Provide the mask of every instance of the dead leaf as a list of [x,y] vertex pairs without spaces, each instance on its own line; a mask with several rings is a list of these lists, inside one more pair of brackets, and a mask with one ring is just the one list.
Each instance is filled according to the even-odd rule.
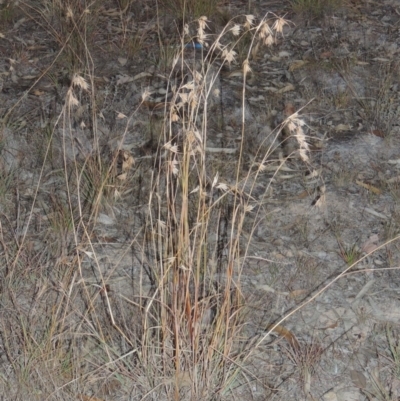
[[352,126],[348,124],[338,124],[335,128],[336,131],[339,132],[346,131],[350,131],[352,128]]
[[331,323],[324,327],[324,330],[331,329],[333,329],[337,327],[338,325],[338,321],[334,321],[336,322]]
[[329,392],[324,394],[323,397],[324,401],[338,401],[338,399],[336,393],[333,391],[329,391]]
[[116,84],[119,85],[120,85],[131,82],[135,79],[134,78],[130,76],[126,75],[118,75],[117,78]]
[[274,289],[266,284],[259,284],[261,285],[257,285],[256,288],[267,292],[275,293],[275,289]]
[[400,175],[393,177],[387,180],[385,181],[390,184],[392,183],[396,183],[400,182]]
[[374,129],[376,130],[372,130],[371,133],[376,136],[383,138],[385,137],[385,135],[383,131],[378,129]]
[[129,59],[125,58],[120,57],[119,56],[118,61],[121,66],[125,66],[128,60]]
[[119,179],[121,181],[125,181],[127,177],[127,173],[123,173],[119,175],[118,174],[117,179]]
[[38,89],[34,89],[31,93],[35,96],[41,96],[47,92],[42,91]]
[[134,158],[131,156],[129,156],[122,164],[122,170],[124,171],[130,169],[134,164]]
[[20,79],[28,80],[32,80],[37,79],[38,76],[36,75],[24,75],[20,77],[22,78]]
[[133,80],[141,79],[142,78],[151,77],[152,75],[151,73],[147,72],[142,72],[138,74],[133,77]]
[[364,211],[373,215],[384,220],[390,219],[389,218],[389,217],[382,213],[378,212],[373,209],[367,207],[367,208],[364,209]]
[[274,325],[272,324],[267,327],[267,330],[270,330],[281,336],[285,338],[288,343],[292,346],[295,351],[298,351],[300,347],[299,343],[296,337],[292,332],[281,325]]
[[256,59],[258,55],[258,53],[260,46],[259,42],[255,45],[257,46],[254,46],[251,52],[253,58]]
[[280,51],[279,53],[279,57],[281,58],[290,57],[290,53],[289,52],[284,50],[285,51]]
[[310,195],[308,191],[307,190],[303,190],[302,192],[298,194],[295,198],[298,199],[304,199]]
[[121,15],[121,11],[118,9],[114,8],[112,9],[103,9],[101,13],[103,15],[110,17],[116,17]]
[[305,289],[297,289],[299,290],[294,290],[289,293],[289,298],[294,299],[295,299],[307,294],[309,291]]
[[308,64],[308,61],[304,60],[295,60],[289,67],[289,71],[292,72],[300,68],[301,68],[307,64]]
[[142,104],[150,110],[153,111],[164,111],[165,109],[169,109],[171,104],[168,102],[147,101],[146,102],[145,100]]
[[361,250],[366,253],[368,254],[371,253],[376,250],[379,246],[379,238],[377,234],[372,234],[374,235],[370,236],[368,240],[361,246]]
[[319,208],[322,208],[326,203],[326,198],[325,194],[322,194],[318,196],[314,200],[312,204],[314,207],[314,205]]
[[235,70],[237,71],[232,71],[232,72],[228,74],[228,78],[236,77],[240,77],[244,75],[243,74],[242,70]]
[[351,370],[350,373],[350,377],[352,381],[355,386],[362,389],[366,388],[367,384],[366,378],[365,377],[362,372],[360,372],[356,370]]
[[284,93],[295,90],[295,86],[293,84],[289,84],[284,87],[278,90],[277,93]]
[[333,52],[331,51],[326,51],[320,54],[320,56],[321,59],[328,59],[332,57],[333,56]]
[[388,62],[391,60],[389,59],[380,57],[376,57],[372,59],[373,61]]
[[356,180],[356,184],[370,191],[375,194],[379,195],[383,192],[380,189],[368,183],[362,182],[364,181]]
[[47,50],[47,47],[43,45],[35,44],[34,45],[28,46],[27,45],[26,50],[32,51],[43,50]]
[[285,111],[284,109],[285,116],[289,117],[289,116],[293,115],[296,111],[294,105],[291,103],[286,103],[285,106]]

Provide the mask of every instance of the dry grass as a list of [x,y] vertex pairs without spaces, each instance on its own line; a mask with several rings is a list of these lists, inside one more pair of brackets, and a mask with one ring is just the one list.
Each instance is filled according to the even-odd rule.
[[[134,281],[119,290],[111,278],[119,265],[116,259],[107,273],[101,265],[96,226],[115,219],[116,205],[129,195],[134,161],[130,154],[120,148],[106,156],[93,122],[90,147],[73,134],[84,104],[95,104],[95,82],[90,62],[92,45],[88,40],[94,21],[84,8],[78,16],[71,7],[75,4],[48,3],[47,8],[28,8],[28,12],[62,25],[56,34],[51,24],[47,27],[60,47],[59,61],[66,62],[71,72],[70,82],[64,93],[65,102],[50,132],[42,133],[47,142],[41,152],[42,168],[33,195],[32,209],[21,236],[16,242],[9,235],[2,238],[5,265],[2,304],[15,307],[2,315],[2,341],[10,368],[8,379],[18,391],[6,390],[16,399],[29,392],[36,398],[103,397],[130,389],[128,383],[136,383],[131,391],[141,397],[172,399],[214,399],[228,394],[236,386],[245,354],[241,352],[242,311],[245,302],[241,287],[242,257],[248,245],[240,240],[244,223],[256,205],[251,196],[251,188],[267,161],[268,154],[262,155],[256,171],[251,168],[246,172],[240,147],[234,165],[234,185],[219,177],[218,163],[210,163],[207,148],[207,112],[218,95],[215,84],[222,64],[233,64],[237,53],[228,41],[244,30],[247,36],[247,54],[242,48],[244,88],[247,75],[250,71],[250,49],[258,42],[272,44],[282,28],[283,19],[269,29],[263,20],[257,25],[250,15],[241,22],[230,22],[210,47],[206,47],[208,20],[204,17],[199,18],[194,29],[198,42],[203,44],[206,61],[209,49],[221,60],[215,68],[212,61],[189,62],[185,47],[175,49],[171,61],[171,83],[178,68],[187,79],[171,87],[173,95],[166,105],[157,134],[151,133],[157,168],[145,175],[149,183],[141,201],[147,204],[140,229],[123,253],[131,247],[142,268],[136,269]],[[43,218],[37,223],[34,211],[46,170],[55,163],[63,174],[52,175],[63,187],[52,194]],[[294,114],[287,123],[299,142],[301,157],[306,158],[307,147],[299,118]],[[63,149],[61,159],[50,163],[56,131]],[[46,228],[46,236],[34,235],[31,228],[37,224]],[[126,43],[134,54],[141,41]],[[145,90],[142,100],[144,105],[149,95]],[[196,15],[197,11],[189,5],[188,12]],[[127,119],[126,131],[135,111]],[[52,243],[46,249],[41,240]],[[243,116],[242,136],[246,124]],[[33,288],[28,285],[31,279],[35,284]]]
[[292,8],[295,13],[300,14],[309,19],[321,18],[323,16],[328,14],[328,15],[340,8],[343,4],[343,0],[292,0],[291,3]]
[[366,387],[363,391],[368,400],[375,399],[381,401],[391,401],[397,399],[398,393],[398,389],[400,353],[398,338],[398,325],[387,323],[381,332],[386,338],[383,339],[382,347],[383,351],[377,367],[368,372],[368,382]]
[[[58,46],[52,65],[65,62],[70,80],[62,89],[63,105],[55,117],[41,154],[41,170],[34,177],[26,215],[21,216],[20,200],[15,208],[16,223],[3,218],[0,233],[1,254],[0,339],[7,368],[0,378],[0,390],[11,399],[57,400],[130,397],[134,399],[203,400],[232,399],[238,387],[250,379],[258,381],[257,372],[248,370],[246,363],[264,341],[268,333],[264,333],[250,344],[244,333],[246,300],[241,281],[245,261],[257,223],[252,223],[250,235],[244,236],[246,222],[260,219],[260,203],[252,195],[258,179],[271,166],[270,157],[279,145],[260,144],[251,163],[244,162],[246,81],[250,75],[255,49],[275,44],[287,21],[270,14],[258,21],[250,15],[232,20],[212,40],[208,35],[208,19],[203,16],[204,7],[216,6],[216,2],[176,1],[167,5],[196,19],[182,34],[179,45],[172,50],[166,44],[164,68],[168,68],[168,85],[172,95],[161,102],[161,117],[151,135],[153,154],[137,162],[122,145],[141,107],[148,105],[150,93],[144,88],[140,104],[126,116],[118,114],[118,118],[126,124],[115,148],[106,155],[104,149],[107,143],[98,127],[103,116],[96,101],[96,78],[92,55],[100,12],[97,3],[90,9],[73,0],[66,3],[50,2],[27,7],[23,10],[45,28]],[[218,102],[218,78],[223,67],[229,68],[236,63],[240,44],[242,111],[239,142],[236,149],[224,148],[229,165],[213,156],[207,145],[211,110]],[[292,110],[274,133],[277,139],[284,128],[297,143],[296,155],[311,169],[305,124],[299,113]],[[319,355],[317,348],[306,348],[292,354],[296,363],[308,369]],[[120,38],[133,56],[142,50],[142,36],[124,42],[124,32]],[[188,58],[187,42],[193,39],[202,45],[202,58]],[[120,4],[117,14],[122,20],[133,3],[128,1]],[[140,189],[133,189],[135,168],[140,169]],[[122,260],[127,254],[132,255],[131,271],[124,268]],[[55,137],[61,145],[59,159],[52,155]],[[9,191],[9,182],[0,185],[0,196]],[[51,176],[54,193],[43,185]],[[90,121],[90,127],[81,126],[82,120]],[[122,228],[113,231],[118,218]],[[48,170],[56,165],[59,173]],[[128,241],[120,243],[125,234]],[[139,196],[130,198],[133,191]],[[278,324],[288,317],[282,316]]]
[[206,0],[202,1],[194,0],[159,0],[159,3],[163,9],[184,21],[188,21],[195,20],[199,18],[204,15],[215,15],[217,11],[219,0]]

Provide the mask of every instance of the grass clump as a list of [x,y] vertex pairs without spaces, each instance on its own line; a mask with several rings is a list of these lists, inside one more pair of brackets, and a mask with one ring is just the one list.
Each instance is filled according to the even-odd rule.
[[[39,198],[48,196],[41,188],[46,161],[51,155],[52,141],[48,140],[34,196],[32,210],[16,248],[12,237],[2,239],[4,268],[0,281],[6,283],[1,292],[1,303],[11,312],[2,319],[1,339],[8,361],[10,378],[17,384],[27,384],[27,377],[35,379],[35,389],[48,399],[65,399],[66,394],[82,399],[110,397],[103,390],[117,382],[116,389],[137,399],[200,400],[216,400],[228,397],[251,379],[257,380],[257,371],[247,371],[247,362],[263,340],[253,341],[254,347],[248,348],[244,330],[246,301],[241,280],[251,236],[243,236],[246,226],[256,226],[262,203],[253,193],[257,181],[267,168],[273,147],[261,143],[255,153],[254,162],[245,164],[243,145],[247,132],[245,106],[247,77],[252,73],[252,48],[274,45],[287,21],[269,14],[258,23],[253,15],[231,21],[207,47],[207,19],[204,15],[207,2],[170,3],[194,15],[201,14],[196,23],[196,40],[203,45],[201,58],[189,55],[184,40],[175,50],[168,77],[171,94],[162,104],[162,116],[152,128],[151,143],[155,142],[155,153],[142,158],[143,166],[150,158],[153,164],[142,169],[143,188],[149,190],[139,199],[116,204],[115,200],[131,191],[128,175],[134,164],[133,157],[122,147],[132,120],[152,93],[144,88],[140,106],[128,116],[118,113],[119,118],[127,118],[126,126],[109,158],[103,156],[101,142],[110,143],[110,138],[101,138],[98,110],[94,99],[96,87],[90,50],[84,39],[90,13],[81,18],[73,13],[69,15],[70,30],[60,39],[71,58],[72,72],[87,61],[86,73],[71,73],[71,82],[63,92],[64,104],[47,137],[57,137],[62,146],[59,165],[63,173],[61,189],[55,188],[45,212],[48,237],[59,246],[42,250],[28,234]],[[211,121],[210,111],[218,102],[218,78],[222,68],[237,64],[238,44],[243,31],[245,45],[240,49],[242,114],[237,126],[242,140],[231,147],[216,149],[227,158],[223,164],[208,145]],[[309,150],[301,117],[293,111],[282,125],[299,144],[297,153],[305,163],[309,163]],[[122,245],[108,233],[118,216],[129,228],[128,243]],[[131,268],[126,270],[121,261],[128,254],[132,256]],[[111,241],[122,246],[115,253],[105,246]],[[27,260],[31,262],[28,276],[24,268]],[[91,123],[86,131],[85,119]]]
[[317,19],[322,17],[335,11],[342,6],[343,2],[342,0],[291,0],[291,6],[294,12],[309,19]]
[[398,338],[396,336],[396,330],[388,324],[386,326],[386,335],[389,347],[390,356],[393,364],[392,368],[394,374],[397,379],[400,379],[400,346]]
[[14,1],[4,1],[0,2],[0,21],[4,24],[10,23],[14,17],[15,13],[15,6]]
[[355,244],[351,246],[345,246],[341,244],[340,245],[340,251],[339,253],[341,257],[346,263],[348,265],[352,265],[357,262],[357,261],[361,255],[361,252],[358,246]]
[[216,0],[160,0],[161,6],[175,17],[186,21],[191,20],[195,20],[199,18],[204,15],[215,15],[220,1]]

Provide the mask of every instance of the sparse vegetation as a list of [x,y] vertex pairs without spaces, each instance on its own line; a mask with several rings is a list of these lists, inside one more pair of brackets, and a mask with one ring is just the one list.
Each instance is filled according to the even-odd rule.
[[354,265],[359,258],[361,253],[357,245],[355,244],[351,246],[346,246],[342,244],[339,241],[340,254],[341,258],[345,261],[347,265]]
[[13,17],[14,10],[13,7],[12,2],[8,2],[4,4],[0,3],[0,21],[4,24],[5,24],[11,21]]
[[298,14],[301,14],[307,18],[305,19],[319,18],[325,15],[328,15],[342,6],[344,0],[291,0],[291,5],[294,12]]
[[[289,56],[287,51],[274,51],[286,41],[284,33],[289,21],[272,11],[262,15],[245,14],[216,1],[182,0],[95,2],[50,1],[1,3],[0,18],[13,31],[26,22],[30,37],[24,31],[13,54],[9,54],[0,76],[13,84],[4,87],[5,95],[15,90],[15,101],[2,111],[0,154],[0,322],[0,393],[12,400],[112,400],[117,399],[220,400],[276,397],[289,375],[273,373],[280,365],[267,357],[278,350],[269,339],[270,332],[286,339],[287,348],[278,351],[300,375],[304,396],[312,399],[312,381],[325,350],[319,340],[301,341],[281,324],[322,295],[361,260],[362,252],[356,245],[346,247],[338,232],[344,228],[321,218],[323,230],[332,229],[337,234],[341,267],[322,277],[318,254],[307,254],[317,235],[312,220],[314,211],[322,209],[328,192],[319,191],[317,201],[306,199],[309,215],[294,210],[301,218],[286,222],[281,236],[274,239],[261,223],[275,224],[275,214],[285,213],[285,205],[275,198],[275,188],[293,178],[296,195],[289,199],[298,204],[316,192],[308,187],[324,180],[312,157],[312,140],[306,116],[284,97],[294,89],[272,64]],[[293,0],[293,11],[319,17],[341,5],[341,1]],[[267,113],[267,99],[253,94],[261,74],[272,72],[280,78],[264,90],[281,105],[281,112]],[[387,335],[392,358],[398,364],[398,345],[388,328]],[[347,93],[337,95],[334,106],[350,107],[352,100]],[[290,236],[299,238],[299,249],[284,245]],[[345,187],[354,177],[339,173],[337,180]],[[266,253],[265,242],[286,251]],[[226,79],[232,79],[234,90],[226,92]],[[390,241],[396,241],[396,230],[389,226]],[[251,114],[249,105],[257,104],[258,115]],[[15,12],[25,16],[14,22]],[[227,116],[224,103],[232,109]]]
[[197,0],[160,0],[159,2],[163,9],[175,16],[186,22],[189,21],[195,20],[205,15],[210,16],[216,14],[218,8],[219,0],[205,0],[201,1]]
[[392,367],[393,372],[397,379],[399,379],[400,377],[400,346],[399,341],[396,335],[396,330],[395,330],[388,324],[386,327],[386,334],[389,347],[390,355],[393,364]]

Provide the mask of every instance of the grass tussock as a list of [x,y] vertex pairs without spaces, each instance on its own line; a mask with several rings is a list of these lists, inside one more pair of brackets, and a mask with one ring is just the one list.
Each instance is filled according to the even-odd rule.
[[325,15],[329,15],[333,12],[337,11],[341,7],[343,6],[343,0],[291,0],[291,6],[294,12],[307,18],[308,19],[317,19],[322,17]]
[[163,9],[175,16],[183,20],[187,21],[191,20],[195,20],[199,18],[204,15],[215,15],[217,11],[220,1],[216,0],[206,0],[202,1],[194,0],[174,0],[170,1],[164,0],[160,0],[159,3]]
[[[230,399],[251,381],[258,381],[257,372],[248,368],[247,363],[266,338],[266,334],[250,342],[245,334],[247,305],[242,283],[243,271],[252,236],[262,212],[262,201],[253,196],[254,187],[265,171],[278,170],[284,161],[272,165],[271,156],[279,145],[278,140],[269,145],[261,140],[250,163],[245,157],[244,148],[247,138],[245,106],[247,80],[252,75],[252,64],[257,52],[276,43],[288,21],[271,14],[259,19],[249,15],[230,20],[218,35],[210,36],[208,14],[218,2],[175,1],[161,5],[197,20],[184,27],[178,47],[168,48],[168,94],[161,100],[151,101],[152,92],[144,87],[141,99],[129,116],[118,113],[117,119],[127,123],[114,148],[105,151],[111,142],[99,128],[104,116],[96,102],[96,79],[91,53],[100,8],[86,8],[79,2],[38,4],[24,11],[40,19],[59,46],[55,61],[66,60],[70,78],[62,88],[63,104],[54,120],[46,149],[42,151],[43,167],[33,178],[35,188],[29,194],[31,202],[29,213],[19,221],[21,210],[16,206],[17,227],[0,228],[1,262],[1,300],[0,339],[7,368],[0,381],[1,391],[12,399],[72,399],[110,399],[129,396],[133,399],[208,400]],[[215,157],[215,149],[208,147],[211,116],[220,102],[218,81],[222,70],[240,69],[242,108],[238,139],[233,146],[219,149],[221,156]],[[124,146],[124,140],[143,107],[147,107],[153,118],[160,112],[152,133],[150,150],[136,159]],[[310,169],[309,147],[302,117],[293,108],[273,134],[278,139],[283,129],[298,147],[288,157],[298,156]],[[295,348],[293,357],[300,366],[312,366],[319,357],[319,349],[306,348],[301,356]],[[129,46],[132,55],[139,53],[143,41],[135,39]],[[133,3],[124,1],[118,11],[121,19]],[[47,172],[49,156],[61,173]],[[61,158],[52,157],[55,142],[61,144]],[[3,179],[0,190],[7,193],[9,182]],[[50,175],[54,193],[44,185]],[[129,269],[123,264],[127,255],[132,259]],[[48,199],[42,210],[39,199]]]

